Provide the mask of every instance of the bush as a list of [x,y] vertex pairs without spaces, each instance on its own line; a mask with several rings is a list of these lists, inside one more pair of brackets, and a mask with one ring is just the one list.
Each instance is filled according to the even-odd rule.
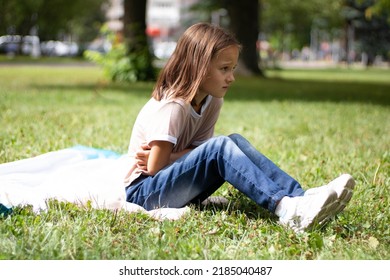
[[107,53],[103,53],[92,50],[86,50],[83,55],[89,60],[103,67],[104,73],[111,81],[126,82],[133,82],[149,80],[154,77],[154,71],[151,62],[149,51],[147,45],[136,51],[128,53],[127,46],[124,42],[116,42],[115,36],[112,32],[108,31],[106,27],[103,27],[102,32],[110,41],[112,45],[111,49]]

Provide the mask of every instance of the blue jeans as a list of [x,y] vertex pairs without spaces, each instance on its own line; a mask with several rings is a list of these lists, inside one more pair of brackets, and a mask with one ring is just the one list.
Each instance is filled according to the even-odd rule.
[[212,138],[160,171],[154,176],[141,176],[126,188],[127,201],[137,204],[148,210],[163,207],[180,208],[192,202],[201,202],[213,193],[226,181],[259,205],[274,213],[277,203],[285,196],[293,197],[303,195],[304,192],[299,183],[283,171],[257,150],[241,135],[234,134],[229,136],[220,136]]

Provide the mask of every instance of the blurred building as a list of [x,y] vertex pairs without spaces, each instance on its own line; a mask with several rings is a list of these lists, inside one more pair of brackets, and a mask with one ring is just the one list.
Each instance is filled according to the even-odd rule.
[[107,24],[109,29],[115,32],[121,32],[123,28],[123,24],[124,8],[123,0],[110,0],[108,6],[103,8],[107,11],[106,12]]
[[190,8],[200,0],[147,0],[147,12],[146,17],[147,29],[148,35],[152,36],[169,37],[175,36],[175,33],[181,32],[186,28],[193,22],[194,18],[193,12],[191,14]]
[[[150,37],[169,37],[174,35],[177,31],[181,31],[186,28],[192,23],[194,22],[194,18],[193,14],[190,10],[190,7],[201,0],[147,0],[146,15],[147,32]],[[110,0],[108,6],[105,7],[108,27],[115,32],[121,31],[123,28],[124,4],[124,0]]]
[[[197,20],[195,16],[191,11],[191,7],[201,0],[147,0],[146,5],[146,23],[147,27],[146,32],[150,39],[150,43],[154,53],[158,58],[163,59],[169,57],[175,48],[177,37],[189,26]],[[106,7],[107,24],[109,29],[120,34],[123,29],[124,4],[124,0],[110,0],[110,4]]]

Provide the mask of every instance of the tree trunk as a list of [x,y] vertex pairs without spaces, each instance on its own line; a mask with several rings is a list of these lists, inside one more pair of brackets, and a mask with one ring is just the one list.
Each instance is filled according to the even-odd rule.
[[247,0],[243,1],[231,0],[226,0],[226,6],[230,19],[230,28],[242,45],[243,47],[240,57],[239,65],[237,70],[240,74],[247,75],[257,75],[264,76],[263,73],[259,67],[259,54],[257,48],[257,43],[259,31],[259,0]]
[[123,18],[124,25],[124,36],[126,40],[130,42],[134,45],[143,44],[146,39],[146,32],[145,34],[146,26],[146,0],[124,0],[124,20]]
[[129,55],[131,53],[136,54],[142,56],[142,69],[138,69],[142,72],[141,76],[141,80],[150,80],[155,78],[155,74],[154,69],[152,63],[153,60],[149,50],[149,47],[146,32],[146,0],[124,0],[124,19],[123,17],[124,28],[123,33],[125,42],[127,46]]

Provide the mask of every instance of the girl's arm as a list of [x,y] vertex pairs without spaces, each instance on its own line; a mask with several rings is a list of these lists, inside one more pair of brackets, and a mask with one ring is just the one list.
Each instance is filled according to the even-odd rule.
[[172,153],[173,145],[172,143],[165,141],[154,141],[149,144],[151,145],[144,144],[140,147],[139,151],[136,153],[137,167],[143,170],[144,174],[153,176],[159,171],[167,165],[175,161],[181,157],[195,148],[196,147],[191,147],[184,150],[176,153]]
[[139,151],[136,152],[137,167],[143,170],[144,174],[153,176],[160,170],[170,163],[170,159],[173,147],[173,143],[166,141],[153,141],[148,145],[145,144],[141,146]]

